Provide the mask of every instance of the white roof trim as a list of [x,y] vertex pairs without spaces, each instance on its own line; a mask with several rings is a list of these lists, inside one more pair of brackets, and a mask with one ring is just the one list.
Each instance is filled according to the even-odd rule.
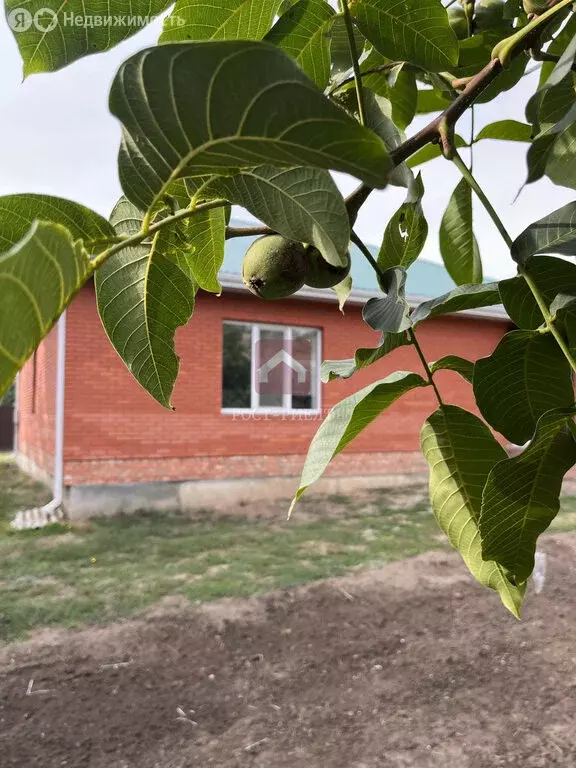
[[[509,319],[502,305],[469,310],[464,310],[453,314],[462,315],[473,318],[500,321]],[[316,289],[305,286],[292,297],[297,299],[337,303],[337,296],[328,289]],[[233,291],[242,292],[249,292],[243,283],[240,275],[233,273],[220,273],[219,280],[223,287]],[[346,303],[362,305],[369,299],[381,295],[375,291],[360,289],[353,289]],[[415,307],[424,301],[428,301],[432,297],[407,296],[410,307]]]

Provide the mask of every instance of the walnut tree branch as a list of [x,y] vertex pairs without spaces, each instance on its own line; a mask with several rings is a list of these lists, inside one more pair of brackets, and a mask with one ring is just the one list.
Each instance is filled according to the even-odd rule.
[[226,227],[226,231],[225,238],[229,239],[242,237],[257,236],[276,234],[275,231],[265,226],[254,226],[250,227]]
[[[444,154],[450,158],[455,150],[452,139],[456,123],[486,89],[505,69],[495,49],[494,56],[488,64],[468,81],[464,89],[444,111],[413,136],[409,138],[389,153],[393,168],[404,162],[418,151],[430,143],[440,143]],[[507,62],[535,48],[544,27],[551,21],[558,11],[568,7],[574,0],[549,0],[546,11],[509,38],[503,41],[497,46],[502,52],[502,58]],[[345,200],[351,226],[355,223],[360,209],[374,189],[365,184],[361,184]],[[226,238],[273,233],[268,228],[227,228]]]
[[443,112],[417,133],[389,153],[394,167],[405,161],[416,152],[430,143],[438,143],[446,129],[453,129],[459,119],[483,92],[498,76],[503,70],[501,62],[497,59],[492,59],[482,70],[473,77],[462,92]]
[[[425,146],[430,143],[438,143],[449,134],[458,120],[480,95],[502,71],[502,66],[498,59],[493,59],[489,64],[471,79],[462,93],[438,116],[420,131],[389,152],[393,167],[399,165]],[[355,222],[360,208],[368,198],[373,189],[366,184],[362,184],[345,200],[352,227]]]
[[[450,144],[456,122],[486,89],[505,69],[501,61],[496,55],[481,71],[467,81],[464,89],[448,107],[425,127],[390,152],[390,158],[395,168],[429,143],[441,143],[443,152],[449,156],[454,149]],[[534,48],[542,32],[543,26],[553,19],[553,9],[558,5],[560,10],[570,4],[568,0],[549,0],[548,9],[543,16],[548,18],[537,17],[531,24],[521,30],[521,40],[518,33],[510,38],[512,44],[506,52],[507,59],[512,59]],[[351,222],[353,224],[363,203],[367,200],[373,189],[362,183],[346,200]]]

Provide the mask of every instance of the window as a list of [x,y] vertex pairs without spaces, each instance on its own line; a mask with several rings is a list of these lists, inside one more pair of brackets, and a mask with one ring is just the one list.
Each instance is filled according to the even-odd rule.
[[255,410],[271,412],[300,411],[317,411],[320,406],[320,385],[319,370],[320,348],[320,330],[307,328],[245,323],[228,321],[223,324],[223,359],[222,406],[224,410]]

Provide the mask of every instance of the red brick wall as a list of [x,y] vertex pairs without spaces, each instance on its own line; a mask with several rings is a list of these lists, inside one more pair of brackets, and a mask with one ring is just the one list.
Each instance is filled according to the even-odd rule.
[[49,474],[53,474],[54,464],[55,415],[55,400],[58,342],[57,331],[55,327],[23,368],[19,377],[18,393],[19,411],[18,442],[19,450]]
[[[221,298],[201,293],[192,322],[177,333],[177,350],[181,357],[181,371],[174,398],[175,413],[163,409],[133,381],[107,339],[97,316],[93,289],[90,285],[76,298],[68,314],[68,341],[65,440],[65,470],[67,483],[138,482],[148,480],[178,480],[292,474],[298,471],[311,439],[320,423],[320,418],[306,420],[270,415],[250,419],[221,413],[222,320],[244,320],[308,326],[322,329],[322,359],[350,358],[358,346],[377,346],[378,336],[361,321],[361,307],[349,306],[343,316],[332,303],[300,301],[264,302],[243,294],[225,292]],[[347,450],[352,462],[343,459],[339,465],[360,474],[378,470],[367,466],[368,454],[417,452],[421,423],[435,407],[435,399],[427,388],[410,393],[375,422]],[[490,353],[508,327],[506,323],[465,318],[436,318],[420,326],[419,337],[429,361],[450,353],[473,359]],[[413,348],[402,348],[345,382],[333,382],[322,387],[322,406],[324,410],[376,379],[397,370],[422,370]],[[445,401],[473,408],[473,400],[469,385],[449,371],[437,376]],[[22,387],[26,388],[29,374],[27,369]]]

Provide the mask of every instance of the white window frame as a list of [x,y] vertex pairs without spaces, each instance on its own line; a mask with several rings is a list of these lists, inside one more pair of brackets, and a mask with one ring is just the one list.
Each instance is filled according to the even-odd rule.
[[[222,414],[250,414],[289,415],[312,416],[321,414],[321,404],[322,386],[320,378],[320,370],[322,355],[322,330],[318,328],[294,325],[273,324],[238,320],[224,320],[223,325],[249,326],[251,330],[251,405],[247,408],[221,408]],[[269,330],[282,331],[284,335],[284,342],[292,340],[294,330],[312,333],[316,335],[316,354],[315,367],[317,374],[316,388],[313,394],[313,401],[315,407],[308,409],[295,409],[291,407],[292,393],[283,393],[283,407],[268,407],[259,405],[260,393],[255,390],[256,372],[256,346],[260,339],[261,330]],[[285,368],[285,377],[289,380],[290,372]]]

